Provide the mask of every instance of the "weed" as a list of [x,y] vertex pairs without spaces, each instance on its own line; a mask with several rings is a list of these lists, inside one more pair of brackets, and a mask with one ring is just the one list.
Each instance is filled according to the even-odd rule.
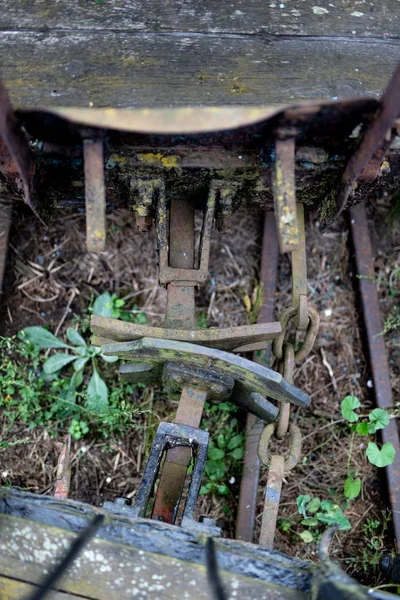
[[[343,417],[347,420],[350,425],[351,434],[347,468],[347,478],[344,485],[344,494],[347,500],[351,500],[357,498],[361,490],[361,481],[351,469],[351,461],[354,438],[356,434],[363,436],[375,434],[377,430],[382,429],[389,424],[389,413],[383,409],[377,408],[371,411],[368,415],[368,419],[358,422],[360,418],[359,414],[354,411],[361,406],[359,399],[354,396],[346,396],[341,404],[341,410]],[[378,467],[384,467],[393,463],[395,455],[395,449],[391,443],[384,443],[380,449],[375,442],[369,441],[366,451],[366,456],[370,463]]]
[[99,374],[97,360],[100,356],[106,362],[116,362],[119,357],[103,355],[100,347],[88,346],[85,340],[76,329],[69,327],[66,333],[68,344],[59,339],[46,329],[39,326],[26,327],[20,334],[21,339],[26,339],[28,343],[39,349],[66,349],[71,352],[58,352],[49,357],[43,364],[43,371],[50,381],[57,379],[62,369],[72,363],[74,368],[73,374],[69,381],[68,388],[60,391],[60,398],[69,403],[75,403],[77,389],[83,384],[85,367],[89,364],[92,368],[92,373],[86,389],[88,404],[87,408],[96,413],[103,413],[108,405],[109,392],[106,384]]
[[[67,330],[66,341],[59,339],[43,327],[29,327],[14,338],[0,338],[0,406],[10,428],[16,420],[28,424],[29,428],[46,427],[51,436],[56,434],[65,423],[76,440],[90,433],[101,433],[105,438],[115,433],[120,435],[135,426],[133,417],[143,412],[134,407],[138,388],[144,386],[122,383],[110,387],[99,373],[98,359],[114,363],[118,358],[102,356],[100,348],[89,346],[82,335],[75,329],[70,326]],[[67,352],[57,352],[48,358],[42,357],[41,350],[45,348],[50,349],[67,350]],[[103,303],[103,309],[112,298],[112,306],[118,305],[109,293],[98,297]],[[116,377],[105,364],[105,380],[111,380]],[[102,310],[100,300],[96,308],[93,302],[92,311]]]
[[400,328],[400,306],[394,306],[384,321],[383,334],[384,335]]
[[349,530],[351,527],[349,520],[343,514],[343,509],[337,504],[330,500],[321,500],[317,497],[312,498],[308,495],[301,495],[297,497],[297,503],[298,511],[303,518],[300,523],[307,528],[298,534],[305,543],[309,543],[319,539],[320,533],[318,526],[322,524],[330,526],[338,523],[340,530]]
[[[244,434],[240,432],[239,422],[235,415],[238,407],[223,402],[217,405],[207,403],[205,410],[206,416],[203,422],[204,428],[210,432],[211,437],[208,450],[208,454],[203,481],[200,491],[200,495],[211,494],[226,496],[230,495],[229,483],[235,483],[236,477],[240,474],[241,464],[244,454]],[[227,512],[228,506],[223,508]]]

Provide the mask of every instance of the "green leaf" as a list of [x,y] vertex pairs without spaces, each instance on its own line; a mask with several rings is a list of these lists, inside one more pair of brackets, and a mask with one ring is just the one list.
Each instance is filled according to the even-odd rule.
[[369,442],[366,452],[367,457],[370,463],[378,467],[384,467],[389,465],[393,463],[396,453],[395,449],[391,443],[384,443],[381,449],[378,448],[377,444],[373,442]]
[[222,484],[218,486],[217,490],[218,494],[223,495],[229,495],[229,490],[226,484]]
[[341,411],[344,418],[351,423],[358,422],[359,416],[353,411],[361,406],[359,399],[354,396],[346,396],[343,400],[341,404]]
[[226,439],[224,435],[221,432],[217,437],[217,443],[218,447],[222,449],[224,448],[226,443]]
[[76,397],[76,390],[82,385],[83,381],[83,372],[81,371],[75,371],[72,376],[70,380],[69,385],[66,396],[67,401],[75,403]]
[[77,330],[71,327],[68,327],[66,332],[67,338],[70,342],[76,346],[86,347],[86,343],[84,339]]
[[313,527],[318,525],[318,519],[313,517],[307,517],[301,521],[301,524],[306,526]]
[[38,326],[28,327],[22,330],[26,339],[34,345],[39,348],[45,349],[54,348],[69,348],[71,347],[60,340],[50,332],[42,327]]
[[296,500],[298,509],[298,511],[305,519],[306,515],[306,505],[310,502],[311,498],[309,495],[299,495]]
[[47,374],[55,373],[71,362],[76,360],[76,356],[71,355],[66,353],[57,353],[47,359],[43,366],[43,371]]
[[320,507],[321,506],[321,502],[319,498],[317,497],[315,498],[313,498],[307,506],[306,509],[307,512],[312,514],[316,512]]
[[134,318],[134,322],[137,324],[146,324],[148,321],[147,315],[143,312],[140,312],[136,314]]
[[107,356],[103,354],[100,354],[101,358],[106,362],[109,363],[113,363],[119,360],[119,357],[117,356]]
[[339,530],[349,530],[351,529],[351,525],[347,517],[342,517],[338,519],[337,522],[339,525]]
[[113,303],[112,298],[109,292],[105,292],[97,297],[93,305],[92,311],[94,315],[102,316],[107,317],[112,317],[113,309]]
[[358,423],[356,429],[359,435],[367,435],[370,433],[369,429],[369,425],[367,422]]
[[75,359],[74,366],[75,371],[80,371],[82,370],[89,359],[89,357],[84,357],[82,358]]
[[89,382],[87,390],[88,398],[88,406],[89,410],[92,410],[97,413],[101,413],[105,411],[105,410],[108,405],[108,389],[106,384],[100,376],[95,367],[92,376]]
[[244,449],[242,448],[235,448],[230,454],[231,457],[236,460],[240,460],[243,459],[244,455]]
[[238,447],[242,445],[243,441],[243,436],[239,434],[238,434],[229,440],[228,447],[229,450],[233,450]]
[[210,446],[208,450],[208,456],[212,461],[216,461],[220,460],[224,458],[225,454],[223,450],[214,446]]
[[199,493],[199,495],[205,495],[211,492],[212,488],[212,484],[209,482],[205,483],[207,484],[201,486]]
[[361,481],[359,478],[354,480],[350,477],[346,479],[344,487],[344,494],[346,498],[350,500],[358,497],[360,493],[361,489]]
[[325,511],[330,511],[334,510],[334,504],[329,500],[323,500],[321,503],[321,509]]
[[312,533],[308,530],[305,530],[299,534],[302,539],[305,543],[310,543],[314,541],[314,537]]
[[375,430],[382,429],[388,425],[390,420],[389,415],[386,410],[378,408],[375,408],[369,415],[369,419],[371,423],[375,425]]

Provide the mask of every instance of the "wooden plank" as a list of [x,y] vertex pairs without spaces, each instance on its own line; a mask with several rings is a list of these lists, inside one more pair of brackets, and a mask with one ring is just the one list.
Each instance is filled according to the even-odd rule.
[[400,28],[400,3],[396,0],[336,0],[330,3],[325,0],[244,0],[201,0],[184,0],[171,0],[167,2],[160,0],[125,0],[121,2],[106,0],[99,3],[85,0],[76,0],[72,2],[52,2],[48,0],[2,0],[2,29],[22,30],[26,29],[91,30],[108,29],[122,31],[216,33],[288,35],[397,38]]
[[[9,578],[0,576],[0,596],[1,600],[19,600],[23,599],[27,600],[38,590],[38,586],[33,585]],[[83,597],[55,591],[49,591],[48,595],[46,595],[46,600],[83,600]]]
[[185,35],[181,34],[137,34],[81,31],[77,32],[4,32],[0,37],[0,74],[9,89],[11,98],[16,106],[85,106],[146,107],[229,104],[271,104],[291,103],[303,100],[342,98],[366,94],[379,95],[386,85],[398,61],[400,54],[400,40],[382,41],[343,40],[306,38],[280,38],[266,39],[250,36]]
[[[189,599],[208,600],[210,596],[205,567],[199,564],[195,564],[95,538],[84,549],[56,586],[59,591],[74,594],[95,600],[127,600],[134,597],[140,599],[163,598],[173,600]],[[6,577],[18,577],[19,580],[35,584],[41,583],[44,577],[58,562],[74,538],[75,534],[53,527],[2,514],[0,518],[0,574]],[[229,597],[246,598],[256,598],[260,600],[291,600],[305,598],[304,594],[296,590],[289,589],[223,571],[222,576]]]

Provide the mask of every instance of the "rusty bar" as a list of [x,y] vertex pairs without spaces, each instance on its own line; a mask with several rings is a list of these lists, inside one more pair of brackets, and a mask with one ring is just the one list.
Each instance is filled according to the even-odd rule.
[[[393,402],[387,357],[384,339],[382,334],[383,326],[380,314],[378,297],[375,284],[375,275],[373,265],[373,257],[365,208],[362,203],[350,210],[351,226],[359,282],[371,369],[372,373],[376,403],[379,408],[393,410]],[[399,436],[396,419],[390,419],[389,425],[382,429],[382,443],[392,443],[397,452],[393,464],[386,467],[386,472],[397,550],[400,551],[400,451]]]
[[[246,541],[252,542],[255,522],[260,463],[257,453],[257,448],[260,436],[263,429],[263,422],[254,416],[248,413],[246,424],[246,439],[245,452],[239,497],[238,513],[236,527],[236,538]],[[274,312],[278,255],[278,242],[275,219],[272,212],[266,212],[264,218],[263,239],[260,272],[260,281],[263,286],[263,302],[258,317],[258,322],[263,323],[273,321]],[[258,353],[254,353],[253,360],[262,364],[270,365],[271,347],[267,345],[264,353],[260,357]]]
[[306,331],[308,324],[307,287],[307,272],[306,249],[305,232],[304,209],[304,204],[297,203],[298,246],[292,253],[292,305],[298,307],[298,312],[295,318],[295,326],[301,331]]
[[284,140],[277,137],[275,141],[275,161],[273,175],[273,186],[274,206],[280,250],[282,253],[291,252],[298,248],[299,240],[299,234],[297,220],[296,198],[295,185],[295,137],[288,137]]
[[282,484],[284,475],[284,457],[279,455],[273,455],[270,462],[263,511],[261,528],[259,540],[259,545],[272,549],[275,535]]
[[9,232],[11,227],[12,209],[11,203],[4,199],[4,200],[0,197],[0,293],[1,295],[3,280],[4,278],[6,262],[8,246]]
[[[168,450],[166,457],[160,479],[153,511],[152,518],[158,520],[169,523],[174,523],[176,518],[180,499],[185,481],[189,464],[191,459],[191,449],[183,446]],[[182,391],[175,422],[198,428],[201,421],[204,405],[207,398],[207,392],[193,388],[185,387]]]
[[[152,518],[170,523],[175,521],[191,457],[191,449],[184,447],[177,447],[167,452],[159,483],[153,510]],[[170,205],[169,228],[169,267],[176,269],[193,269],[195,257],[195,233],[194,224],[195,210],[193,202],[172,199]],[[166,327],[179,327],[183,329],[191,329],[195,327],[195,309],[194,286],[185,286],[183,282],[175,282],[167,284],[167,307],[165,321]],[[207,393],[198,390],[183,388],[181,395],[175,422],[195,427],[199,427]]]
[[[195,214],[194,203],[187,201],[180,201],[172,199],[171,201],[169,222],[170,226],[169,237],[169,265],[171,268],[184,269],[194,269],[195,249],[194,218]],[[195,309],[194,286],[186,286],[179,282],[168,283],[167,290],[167,307],[165,323],[167,327],[180,327],[184,329],[195,328]]]
[[106,208],[105,193],[104,163],[103,154],[103,142],[102,138],[97,137],[94,139],[85,138],[83,143],[84,153],[85,196],[86,208],[87,252],[100,252],[105,250],[106,228],[106,219],[105,212]]
[[34,202],[32,198],[33,186],[33,178],[35,171],[35,166],[27,138],[19,122],[16,118],[7,90],[0,79],[0,151],[2,146],[1,141],[2,139],[13,161],[22,180],[25,201],[31,208],[36,213]]
[[[367,179],[371,179],[368,171],[368,165],[369,161],[373,161],[375,174],[378,174],[377,167],[377,159],[383,159],[385,150],[389,147],[386,142],[391,140],[391,129],[395,127],[396,123],[396,119],[400,116],[400,105],[399,101],[400,89],[400,63],[392,76],[386,89],[381,98],[381,108],[366,131],[359,146],[350,158],[346,166],[343,177],[341,190],[337,198],[337,207],[336,216],[343,210],[350,194],[354,188],[355,183],[362,175],[364,168],[366,171]],[[378,156],[374,156],[378,151]],[[384,139],[388,136],[388,140]]]
[[70,490],[71,473],[70,462],[70,450],[71,438],[72,437],[68,436],[68,440],[63,444],[61,452],[58,460],[56,478],[56,484],[54,493],[54,497],[62,499],[68,498]]

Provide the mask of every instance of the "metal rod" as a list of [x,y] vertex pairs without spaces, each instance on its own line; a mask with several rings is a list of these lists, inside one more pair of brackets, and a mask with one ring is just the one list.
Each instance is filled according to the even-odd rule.
[[12,214],[12,208],[11,203],[6,200],[3,200],[0,195],[0,294],[1,294],[5,270],[8,247],[9,231],[10,233]]
[[[168,450],[162,471],[151,518],[170,523],[175,522],[191,456],[191,448],[179,447]],[[194,269],[195,243],[194,220],[195,212],[194,203],[179,201],[172,199],[170,208],[169,253],[169,266],[173,268]],[[178,282],[174,282],[167,285],[167,307],[165,323],[167,327],[180,327],[184,329],[195,328],[195,312],[194,287],[182,285]],[[202,392],[185,388],[182,391],[175,422],[193,426],[199,427],[207,394]]]
[[[169,238],[169,266],[173,268],[188,269],[194,269],[195,249],[194,218],[195,214],[194,203],[186,201],[179,201],[172,199],[170,209],[170,216],[169,221],[170,225]],[[178,282],[174,282],[167,285],[167,307],[165,325],[169,327],[178,327],[188,329],[195,327],[195,311],[194,286],[187,286],[183,285]]]
[[304,205],[298,202],[296,206],[297,210],[298,238],[298,247],[292,251],[292,279],[293,283],[292,294],[292,305],[298,307],[298,312],[295,318],[295,327],[301,331],[306,331],[308,326],[307,287],[307,268],[306,251],[305,232],[304,209]]
[[[251,542],[253,539],[259,479],[260,463],[257,453],[258,442],[264,426],[263,422],[252,415],[248,414],[246,425],[246,439],[243,469],[240,487],[238,513],[236,527],[236,538]],[[273,212],[265,212],[260,274],[260,282],[263,287],[263,302],[258,317],[258,323],[269,322],[273,320],[275,299],[278,256],[278,242],[275,219]],[[271,349],[269,344],[263,353],[254,353],[253,360],[268,367],[270,359]]]
[[275,536],[281,491],[284,474],[285,458],[280,455],[273,455],[269,466],[267,483],[262,517],[262,521],[259,541],[259,545],[272,549]]
[[[384,409],[393,409],[393,402],[388,363],[384,339],[382,333],[383,327],[379,307],[379,302],[375,282],[375,275],[373,267],[373,257],[365,208],[363,203],[350,209],[351,227],[360,289],[369,356],[373,380],[375,397],[377,406]],[[400,552],[400,450],[399,437],[396,420],[391,418],[389,423],[381,432],[383,443],[392,443],[396,451],[394,463],[386,467],[386,471],[397,551]]]
[[105,211],[106,207],[105,194],[104,162],[103,157],[103,142],[102,138],[96,137],[96,139],[85,139],[83,143],[84,156],[85,191],[86,213],[87,245],[88,252],[96,252],[105,250],[106,231],[106,222]]

